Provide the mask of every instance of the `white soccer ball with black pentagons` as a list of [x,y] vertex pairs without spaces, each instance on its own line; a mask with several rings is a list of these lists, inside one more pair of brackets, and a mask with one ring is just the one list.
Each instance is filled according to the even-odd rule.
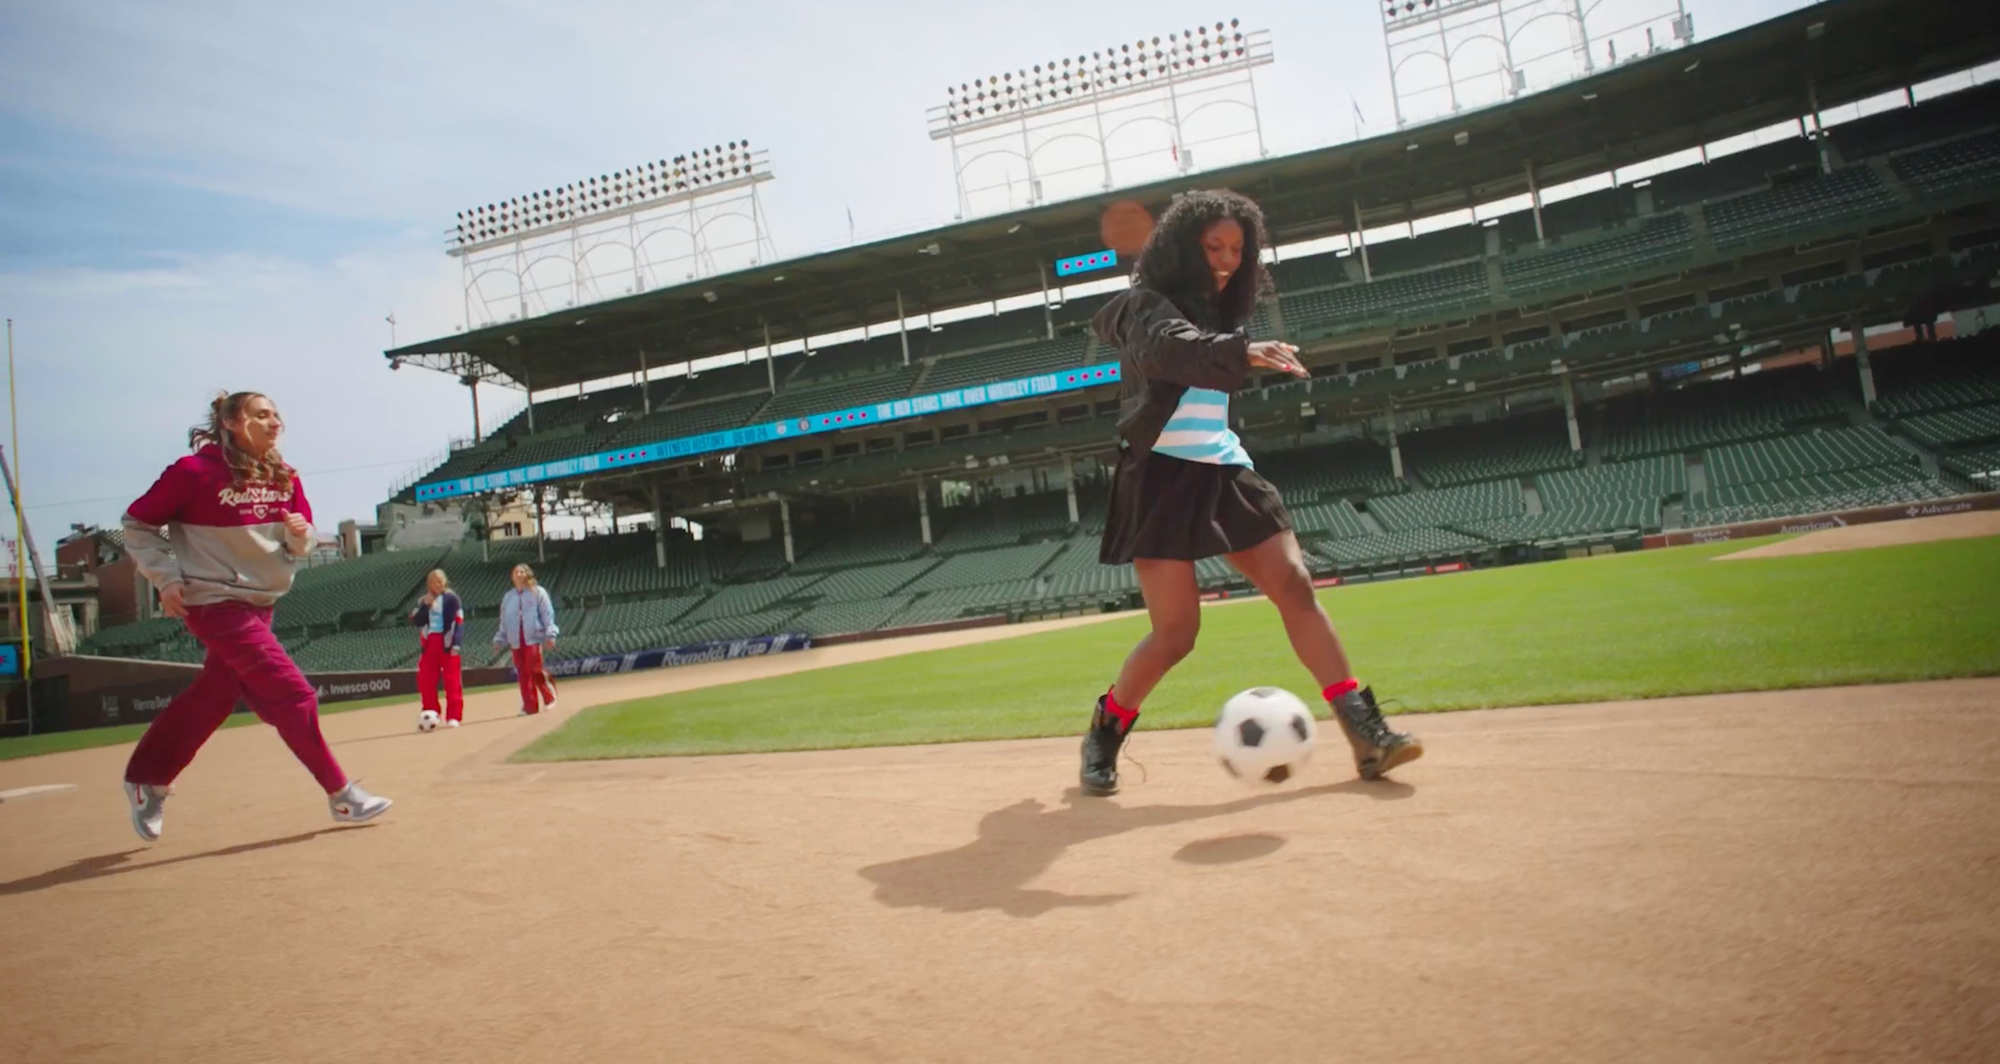
[[1240,692],[1225,703],[1214,726],[1214,750],[1221,764],[1231,776],[1250,784],[1281,784],[1297,776],[1312,756],[1317,733],[1317,723],[1309,707],[1291,692],[1276,687],[1259,687]]
[[440,716],[436,711],[424,710],[419,714],[418,729],[422,732],[429,732],[435,730],[440,722]]

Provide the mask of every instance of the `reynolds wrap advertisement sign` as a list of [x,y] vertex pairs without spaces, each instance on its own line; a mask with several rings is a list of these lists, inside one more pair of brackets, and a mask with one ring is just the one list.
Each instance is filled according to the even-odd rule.
[[[809,649],[812,641],[810,636],[802,633],[784,634],[643,650],[621,655],[609,655],[545,662],[546,671],[554,678],[620,674],[628,672],[681,666]],[[518,675],[511,667],[506,671],[510,680],[516,679]]]

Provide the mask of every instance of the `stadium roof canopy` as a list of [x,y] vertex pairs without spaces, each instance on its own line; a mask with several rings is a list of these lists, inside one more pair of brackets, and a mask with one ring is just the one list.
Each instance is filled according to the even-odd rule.
[[1828,0],[1724,36],[1654,55],[1518,100],[1362,141],[1258,161],[762,266],[389,350],[388,359],[460,371],[468,355],[481,374],[551,388],[631,373],[642,349],[655,367],[737,351],[760,343],[767,324],[774,344],[895,319],[899,293],[910,316],[1038,291],[1053,259],[1099,250],[1098,215],[1111,200],[1133,197],[1157,211],[1188,187],[1232,187],[1261,201],[1277,244],[1348,233],[1355,203],[1371,228],[1528,193],[1527,159],[1543,188],[1764,128],[1810,113],[1874,96],[2000,58],[2000,25],[1989,0]]

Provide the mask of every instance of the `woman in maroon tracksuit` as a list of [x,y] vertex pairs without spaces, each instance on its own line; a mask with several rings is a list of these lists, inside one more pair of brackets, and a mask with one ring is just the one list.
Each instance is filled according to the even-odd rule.
[[315,540],[311,511],[297,474],[275,448],[284,425],[272,401],[257,392],[240,392],[216,397],[206,422],[189,431],[192,453],[169,466],[148,492],[129,507],[123,519],[128,554],[158,591],[162,612],[181,619],[207,652],[201,672],[153,721],[130,757],[123,782],[134,829],[145,842],[158,840],[163,826],[162,807],[172,783],[242,698],[264,722],[272,725],[326,793],[334,820],[353,823],[375,819],[392,803],[355,785],[337,762],[319,729],[316,693],[271,630],[274,602],[290,589],[297,564],[309,555]]

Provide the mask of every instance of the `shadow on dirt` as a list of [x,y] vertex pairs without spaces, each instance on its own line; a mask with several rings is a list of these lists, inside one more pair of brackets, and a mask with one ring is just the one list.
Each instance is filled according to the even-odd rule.
[[[1076,787],[1065,792],[1060,804],[1050,808],[1037,798],[1024,799],[983,816],[974,840],[961,847],[864,867],[857,873],[875,884],[875,900],[892,907],[930,908],[945,912],[1000,911],[1016,917],[1035,917],[1059,908],[1109,906],[1128,899],[1132,894],[1076,895],[1025,887],[1074,845],[1146,828],[1162,827],[1228,815],[1261,807],[1333,795],[1359,795],[1381,800],[1399,800],[1415,794],[1415,787],[1395,782],[1348,782],[1258,795],[1220,804],[1120,806],[1114,800],[1086,799]],[[1187,863],[1218,864],[1250,859],[1282,847],[1282,837],[1247,835],[1192,844],[1175,857]]]
[[242,844],[154,861],[133,862],[133,857],[150,852],[144,847],[115,853],[83,858],[61,868],[0,884],[0,896],[20,895],[59,886],[208,859],[232,856],[307,842],[323,835],[366,829],[373,825],[352,825],[325,828],[306,833]]

